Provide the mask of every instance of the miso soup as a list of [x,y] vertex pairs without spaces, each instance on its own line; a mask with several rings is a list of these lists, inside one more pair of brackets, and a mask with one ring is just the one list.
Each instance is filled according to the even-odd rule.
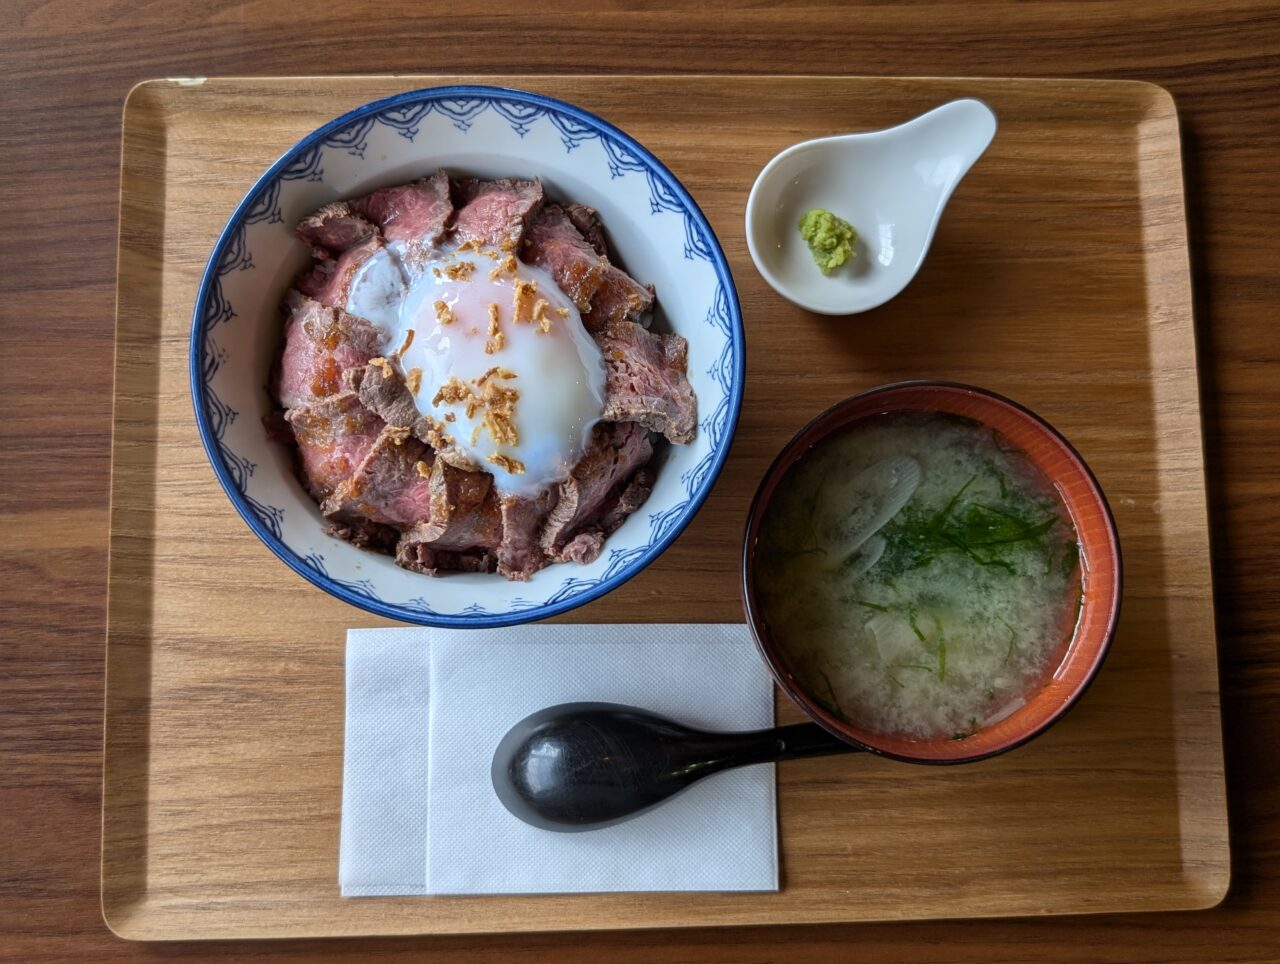
[[1083,590],[1077,535],[1059,494],[1028,458],[994,430],[975,421],[945,414],[899,413],[868,418],[824,440],[792,466],[775,493],[759,529],[756,584],[763,617],[786,662],[811,696],[839,718],[877,733],[914,739],[963,738],[1015,711],[1058,667],[1074,632]]

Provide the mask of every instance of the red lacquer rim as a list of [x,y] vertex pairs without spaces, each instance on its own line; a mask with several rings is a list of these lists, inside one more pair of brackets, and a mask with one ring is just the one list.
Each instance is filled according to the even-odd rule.
[[[1106,659],[1119,617],[1122,582],[1122,563],[1114,519],[1102,491],[1088,466],[1065,438],[1033,412],[1004,397],[979,388],[947,382],[905,382],[880,387],[839,402],[816,417],[797,433],[769,467],[749,510],[743,550],[742,591],[747,620],[759,650],[778,683],[808,715],[832,733],[867,750],[904,761],[936,764],[970,762],[1006,752],[1037,736],[1062,717],[1088,687]],[[808,695],[772,639],[754,591],[755,548],[763,512],[791,467],[810,449],[831,434],[867,417],[897,412],[941,412],[974,419],[994,429],[1022,450],[1057,488],[1074,523],[1081,546],[1084,593],[1076,632],[1055,674],[1014,713],[964,739],[915,740],[878,734],[834,717]]]

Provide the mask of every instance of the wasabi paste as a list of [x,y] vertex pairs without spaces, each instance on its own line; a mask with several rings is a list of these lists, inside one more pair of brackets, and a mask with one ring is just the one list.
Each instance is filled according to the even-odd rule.
[[830,274],[834,269],[843,265],[853,257],[857,233],[849,223],[827,210],[813,209],[804,214],[798,225],[801,236],[808,244],[815,262],[825,276]]

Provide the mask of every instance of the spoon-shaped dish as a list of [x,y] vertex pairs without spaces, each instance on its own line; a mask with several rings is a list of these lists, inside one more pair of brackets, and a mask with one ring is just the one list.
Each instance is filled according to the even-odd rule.
[[571,833],[609,826],[646,812],[706,775],[745,765],[860,750],[812,722],[752,732],[718,733],[698,730],[638,708],[606,703],[569,703],[542,709],[519,722],[504,736],[494,754],[490,776],[498,798],[513,815],[535,827]]
[[[899,126],[879,131],[827,137],[801,142],[779,153],[763,168],[750,193],[746,209],[746,235],[751,256],[765,280],[782,296],[808,310],[829,315],[846,315],[870,310],[895,297],[914,278],[929,249],[938,221],[955,187],[990,144],[998,125],[994,113],[980,100],[964,99],[950,102]],[[853,259],[827,276],[820,273],[797,226],[802,214],[814,208],[829,210],[853,225],[859,236]]]

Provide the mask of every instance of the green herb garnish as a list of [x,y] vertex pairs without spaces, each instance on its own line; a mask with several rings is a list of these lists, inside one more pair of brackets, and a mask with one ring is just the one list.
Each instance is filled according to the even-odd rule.
[[926,637],[920,629],[917,622],[918,613],[915,605],[911,604],[908,608],[908,620],[910,627],[920,642],[926,642]]
[[976,474],[966,481],[940,510],[930,514],[906,506],[883,530],[887,548],[877,567],[886,576],[923,568],[944,553],[960,553],[979,566],[1001,569],[1014,576],[1018,572],[1011,559],[1013,550],[1025,546],[1043,546],[1045,538],[1060,520],[1055,511],[1043,512],[1024,501],[1005,500],[1001,505],[978,499],[964,499],[977,478]]
[[1000,492],[1000,498],[1004,499],[1008,497],[1008,491],[1004,474],[993,466],[989,467],[998,484]]
[[826,707],[831,711],[841,718],[847,720],[842,708],[836,695],[832,684],[826,672],[820,667],[815,667],[825,684],[831,703]]
[[1016,633],[1013,628],[1008,622],[1001,618],[1000,621],[1006,628],[1010,635],[1008,647],[1001,665],[1007,664],[1012,656],[1016,639]]
[[949,515],[964,494],[979,477],[975,475],[969,478],[951,498],[944,508],[938,512],[934,520],[935,524],[943,522]]

